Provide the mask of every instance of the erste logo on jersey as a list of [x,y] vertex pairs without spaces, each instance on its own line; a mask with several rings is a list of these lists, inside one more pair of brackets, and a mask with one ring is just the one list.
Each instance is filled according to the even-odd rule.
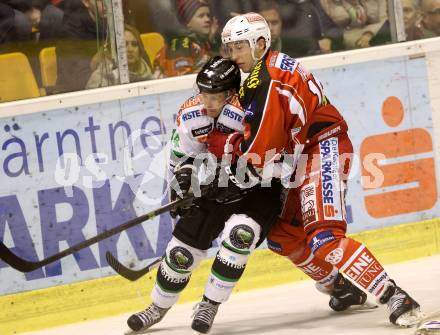
[[206,114],[204,113],[198,107],[198,109],[183,111],[181,118],[183,122],[200,117]]
[[324,213],[324,219],[329,220],[342,220],[342,218],[339,172],[339,159],[338,138],[334,137],[319,143],[320,148],[321,162],[322,197]]
[[234,131],[243,131],[243,127],[244,113],[242,109],[237,107],[232,104],[226,104],[223,109],[218,118],[216,123],[216,127],[222,132],[226,133],[230,133]]
[[298,62],[294,59],[287,55],[282,53],[280,53],[277,58],[276,62],[275,63],[275,67],[279,68],[284,71],[288,71],[292,73],[292,75],[297,66]]
[[222,113],[224,115],[230,118],[231,119],[236,120],[234,121],[242,122],[243,118],[243,116],[236,112],[226,107],[225,107]]

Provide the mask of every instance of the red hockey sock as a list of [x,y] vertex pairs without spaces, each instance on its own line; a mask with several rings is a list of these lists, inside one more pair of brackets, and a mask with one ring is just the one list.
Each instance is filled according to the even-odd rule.
[[[334,239],[318,247],[315,251],[315,256],[324,260],[335,266],[349,278],[374,295],[379,296],[385,283],[389,278],[383,267],[366,246],[359,242],[350,238],[346,237],[344,233],[339,231],[332,232]],[[316,232],[310,237],[310,241],[313,241],[313,237],[318,236],[321,232]]]
[[337,268],[330,264],[315,256],[306,245],[300,252],[297,251],[288,256],[287,256],[295,265],[297,267],[321,286],[328,287],[332,285],[334,280],[336,277],[338,272]]
[[351,279],[367,290],[368,292],[374,294],[377,298],[383,290],[384,285],[389,278],[383,267],[366,246],[356,241],[346,237],[349,245],[355,242],[358,246],[356,250],[352,253],[350,257],[343,262],[339,268],[341,272],[347,275]]

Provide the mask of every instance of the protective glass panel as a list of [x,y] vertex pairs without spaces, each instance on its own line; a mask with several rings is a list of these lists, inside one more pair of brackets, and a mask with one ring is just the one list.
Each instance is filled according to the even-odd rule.
[[222,47],[220,33],[226,22],[233,16],[253,11],[262,14],[268,22],[272,36],[271,48],[284,52],[293,57],[301,57],[387,44],[394,42],[440,36],[440,1],[391,0],[233,0],[8,0],[0,2],[0,73],[6,80],[0,82],[0,102],[10,101],[47,95],[176,76],[197,73],[209,58],[216,55],[228,56],[228,49]]
[[8,76],[7,85],[0,84],[0,102],[16,100],[60,93],[84,90],[90,87],[98,87],[119,84],[118,65],[117,59],[113,56],[111,36],[116,35],[110,33],[107,9],[103,0],[50,0],[43,1],[11,0],[0,3],[0,63],[2,76]]

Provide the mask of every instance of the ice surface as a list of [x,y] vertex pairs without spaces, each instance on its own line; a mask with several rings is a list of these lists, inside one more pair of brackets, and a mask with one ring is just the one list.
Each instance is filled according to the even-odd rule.
[[[383,306],[374,310],[350,311],[340,313],[332,312],[328,306],[328,297],[320,293],[315,289],[312,281],[304,281],[275,287],[267,289],[257,290],[234,294],[229,301],[221,306],[210,335],[230,334],[235,335],[318,335],[322,334],[353,335],[405,335],[414,334],[415,328],[404,329],[395,327],[389,323],[386,310]],[[440,254],[428,258],[424,258],[413,261],[386,266],[387,271],[396,282],[419,302],[424,313],[429,314],[440,310]],[[122,335],[127,330],[126,321],[128,314],[94,321],[89,321],[43,331],[27,333],[37,335]],[[163,335],[188,335],[193,333],[190,327],[191,322],[192,304],[177,305],[169,312],[161,323],[153,326],[147,334]]]

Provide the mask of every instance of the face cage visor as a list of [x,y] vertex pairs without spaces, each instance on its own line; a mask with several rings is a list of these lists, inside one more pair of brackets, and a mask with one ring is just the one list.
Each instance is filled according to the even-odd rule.
[[245,53],[250,47],[252,57],[255,61],[254,49],[248,40],[241,40],[239,41],[230,42],[224,43],[222,44],[220,52],[223,58],[232,59],[233,54],[234,52],[238,54],[243,53]]

